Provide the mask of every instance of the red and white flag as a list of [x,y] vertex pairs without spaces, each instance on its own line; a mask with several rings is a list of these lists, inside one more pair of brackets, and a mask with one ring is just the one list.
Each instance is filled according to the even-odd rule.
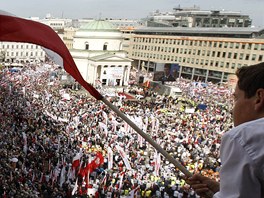
[[0,10],[0,41],[13,42],[19,42],[30,43],[42,46],[48,55],[58,64],[65,67],[63,68],[77,81],[93,96],[100,101],[103,97],[96,89],[84,80],[79,71],[69,51],[66,46],[56,32],[50,27],[42,23],[17,17],[6,12]]
[[82,153],[80,152],[78,153],[77,153],[75,157],[73,159],[72,164],[72,168],[75,169],[79,167],[80,165],[80,158],[82,157]]
[[74,187],[72,191],[72,195],[76,195],[75,194],[78,189],[78,177],[75,183]]
[[131,166],[129,162],[126,154],[122,148],[118,145],[116,145],[116,148],[120,155],[125,164],[126,168],[129,170],[131,170]]
[[155,176],[159,176],[160,163],[161,163],[160,153],[156,152],[155,155],[155,167],[154,174]]
[[111,148],[112,147],[108,147],[108,168],[109,170],[113,168],[113,152]]

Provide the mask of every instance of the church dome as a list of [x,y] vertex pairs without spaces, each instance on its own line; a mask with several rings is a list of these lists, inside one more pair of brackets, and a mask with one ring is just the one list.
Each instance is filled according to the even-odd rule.
[[96,20],[91,22],[90,22],[80,27],[80,30],[91,31],[104,31],[119,32],[119,31],[115,25],[110,22],[103,20]]

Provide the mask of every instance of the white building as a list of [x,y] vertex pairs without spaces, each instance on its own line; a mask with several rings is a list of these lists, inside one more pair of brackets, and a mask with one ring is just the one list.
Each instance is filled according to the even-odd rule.
[[103,85],[112,86],[118,86],[127,85],[129,80],[129,76],[131,65],[132,60],[127,57],[127,53],[122,49],[123,39],[122,33],[111,23],[107,21],[101,20],[97,20],[89,23],[81,27],[76,33],[73,39],[73,48],[70,52],[81,74],[86,81],[90,83],[95,85],[99,82],[102,82]]
[[0,42],[0,62],[10,63],[11,64],[20,63],[24,63],[36,61],[44,61],[45,59],[45,53],[43,49],[39,46],[34,44],[25,43],[15,42]]

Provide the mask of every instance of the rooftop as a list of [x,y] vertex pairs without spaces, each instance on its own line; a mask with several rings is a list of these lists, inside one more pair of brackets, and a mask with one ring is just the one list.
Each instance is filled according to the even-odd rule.
[[115,25],[108,21],[102,20],[96,20],[91,22],[90,22],[80,27],[80,30],[83,30],[88,31],[86,30],[93,31],[117,31],[117,32],[119,31]]

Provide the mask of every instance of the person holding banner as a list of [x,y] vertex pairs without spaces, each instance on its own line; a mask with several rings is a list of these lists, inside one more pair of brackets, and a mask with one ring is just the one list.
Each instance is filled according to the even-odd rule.
[[250,66],[245,66],[237,70],[236,74],[238,78],[238,81],[234,93],[233,121],[235,127],[225,134],[223,135],[221,144],[220,155],[222,165],[220,173],[220,183],[201,175],[197,174],[187,179],[187,183],[201,196],[208,197],[209,191],[216,193],[212,196],[215,198],[240,197],[241,198],[252,197],[256,198],[260,197],[264,197],[264,147],[263,147],[264,131],[264,62]]

